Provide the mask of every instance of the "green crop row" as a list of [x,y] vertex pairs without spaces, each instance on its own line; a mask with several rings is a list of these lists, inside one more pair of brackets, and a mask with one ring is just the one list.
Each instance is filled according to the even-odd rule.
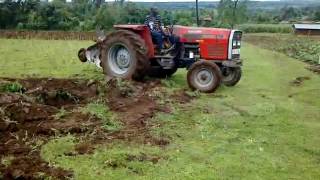
[[239,25],[238,28],[239,29],[246,33],[290,33],[293,31],[291,25],[287,24],[241,24],[243,25]]
[[320,43],[317,41],[307,39],[303,39],[299,38],[300,39],[294,39],[288,40],[288,43],[282,45],[278,50],[292,57],[303,60],[304,61],[315,63],[319,63],[320,59]]
[[300,60],[318,64],[320,60],[320,44],[319,37],[313,36],[298,36],[289,34],[246,34],[244,38],[245,41],[260,47],[280,52],[285,54],[289,56]]

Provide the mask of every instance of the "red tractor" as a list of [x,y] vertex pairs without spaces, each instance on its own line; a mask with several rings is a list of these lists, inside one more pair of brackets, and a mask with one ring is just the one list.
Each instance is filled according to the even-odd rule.
[[108,76],[129,79],[142,80],[145,76],[168,77],[174,74],[178,68],[188,68],[187,80],[191,89],[207,93],[214,92],[222,82],[227,86],[233,86],[237,84],[241,78],[241,68],[242,62],[240,58],[240,52],[242,32],[237,30],[211,28],[174,26],[169,31],[180,40],[174,47],[169,54],[163,55],[155,51],[155,47],[151,35],[147,26],[143,25],[114,25],[114,31],[105,37],[100,39],[96,44],[86,49],[81,49],[78,55],[80,60],[83,62],[89,61],[96,64],[102,68],[104,73]]

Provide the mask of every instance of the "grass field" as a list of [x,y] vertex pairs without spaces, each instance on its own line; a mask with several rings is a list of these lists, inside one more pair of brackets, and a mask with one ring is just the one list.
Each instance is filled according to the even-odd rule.
[[[156,135],[164,135],[170,138],[170,144],[164,147],[119,141],[101,145],[91,154],[67,156],[68,152],[72,152],[77,142],[77,138],[71,135],[56,137],[42,147],[41,152],[42,157],[53,165],[74,171],[75,179],[320,179],[320,76],[310,72],[304,68],[305,64],[278,53],[256,47],[245,43],[241,54],[245,60],[243,71],[243,78],[239,85],[232,88],[222,87],[214,94],[202,94],[188,104],[172,104],[172,113],[159,113],[152,119],[153,123],[163,124],[163,126],[153,128],[152,132]],[[0,39],[0,76],[5,77],[70,77],[102,79],[103,77],[94,66],[80,64],[76,57],[77,50],[91,44],[91,42],[67,41],[17,40],[10,40]],[[185,70],[181,70],[166,82],[168,92],[172,89],[183,89],[187,87]],[[157,163],[137,159],[128,161],[127,154],[135,156],[144,155],[160,159]],[[290,83],[299,77],[306,77],[310,79],[295,85]]]

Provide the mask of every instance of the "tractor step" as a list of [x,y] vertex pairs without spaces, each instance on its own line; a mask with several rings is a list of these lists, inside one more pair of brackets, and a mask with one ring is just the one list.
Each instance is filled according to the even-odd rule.
[[172,56],[155,56],[157,60],[157,61],[163,69],[171,69],[175,66],[174,57]]
[[169,55],[156,55],[155,58],[158,59],[172,59],[175,57],[173,56],[172,56],[168,54]]

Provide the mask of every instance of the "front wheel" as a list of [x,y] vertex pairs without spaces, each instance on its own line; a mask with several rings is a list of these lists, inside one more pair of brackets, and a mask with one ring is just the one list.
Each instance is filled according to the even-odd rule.
[[227,67],[229,68],[225,68],[222,73],[223,75],[223,79],[222,81],[224,85],[229,86],[235,86],[240,81],[242,74],[242,72],[241,67]]
[[219,67],[213,62],[207,61],[198,61],[193,64],[190,68],[187,75],[187,80],[190,88],[194,90],[198,90],[201,92],[207,93],[211,93],[213,92],[219,87],[222,80],[222,74]]

